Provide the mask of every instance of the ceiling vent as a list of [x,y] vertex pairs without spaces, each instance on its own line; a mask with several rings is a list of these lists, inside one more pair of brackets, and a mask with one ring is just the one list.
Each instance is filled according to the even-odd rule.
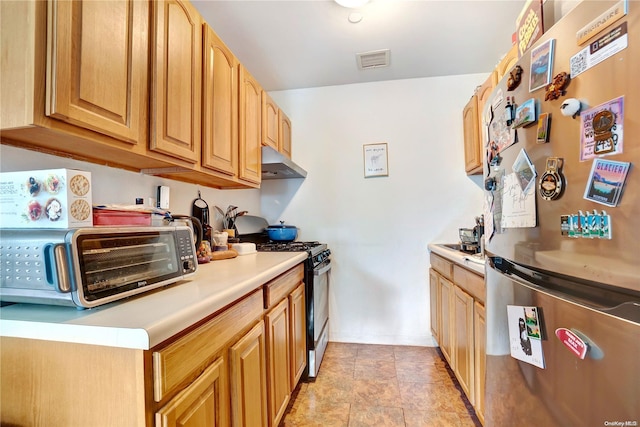
[[381,50],[368,52],[356,54],[357,61],[359,69],[369,69],[382,67],[389,66],[390,60],[390,50],[388,49]]

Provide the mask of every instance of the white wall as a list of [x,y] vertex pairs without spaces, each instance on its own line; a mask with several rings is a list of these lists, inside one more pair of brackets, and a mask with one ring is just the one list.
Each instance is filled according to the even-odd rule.
[[[328,243],[333,255],[330,297],[330,339],[334,341],[389,344],[433,345],[429,329],[428,242],[458,242],[458,228],[474,225],[474,218],[482,212],[481,177],[469,178],[464,174],[462,110],[477,85],[486,79],[486,74],[470,75],[417,79],[273,92],[272,97],[291,118],[293,126],[293,159],[309,172],[305,180],[272,181],[263,183],[261,210],[270,223],[282,219],[301,228],[299,240],[316,240]],[[364,179],[363,174],[363,144],[388,142],[389,176]]]
[[219,190],[123,170],[41,153],[8,146],[0,145],[0,171],[7,172],[13,171],[61,168],[70,168],[88,171],[92,172],[92,196],[94,204],[134,204],[137,197],[142,197],[146,203],[150,197],[155,200],[157,185],[168,185],[170,189],[170,211],[175,214],[191,214],[191,206],[200,189],[203,199],[208,203],[211,212],[212,226],[220,228],[220,219],[213,216],[215,212],[214,205],[219,205],[224,211],[229,204],[234,204],[244,210],[248,210],[253,214],[259,215],[260,203],[260,191],[252,189],[248,190]]

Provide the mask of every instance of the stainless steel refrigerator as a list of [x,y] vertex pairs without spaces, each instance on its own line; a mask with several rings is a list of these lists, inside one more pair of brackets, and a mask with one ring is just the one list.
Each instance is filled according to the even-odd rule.
[[[485,426],[638,426],[640,419],[640,228],[640,1],[583,1],[553,26],[517,61],[522,70],[517,88],[509,90],[518,80],[516,70],[499,82],[485,108],[485,216],[487,353],[486,359]],[[608,179],[598,171],[601,166],[627,171],[626,182],[619,171]],[[550,85],[558,75],[556,91],[547,95],[545,73]],[[579,100],[580,110],[573,116],[569,111],[576,104],[569,99]],[[559,73],[573,74],[566,85]],[[516,107],[512,114],[507,113],[507,101]],[[546,124],[537,120],[546,113],[550,119]],[[543,56],[549,45],[553,45],[551,56]],[[535,113],[524,107],[534,105]]]

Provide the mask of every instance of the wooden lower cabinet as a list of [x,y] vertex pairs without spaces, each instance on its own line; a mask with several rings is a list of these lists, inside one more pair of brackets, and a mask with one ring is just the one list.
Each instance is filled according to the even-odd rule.
[[432,267],[429,271],[430,293],[430,326],[432,335],[436,342],[440,343],[440,334],[441,326],[440,322],[441,316],[439,299],[440,301],[440,291],[438,281],[438,273]]
[[440,341],[440,348],[446,360],[453,366],[455,361],[455,353],[452,352],[452,312],[451,307],[454,294],[454,289],[453,285],[449,280],[439,277],[440,303],[440,309],[441,317],[440,322],[441,326]]
[[267,388],[265,334],[264,322],[262,320],[254,327],[230,349],[231,375],[230,381],[231,385],[231,425],[235,427],[268,427],[267,408]]
[[485,398],[484,396],[485,386],[486,358],[486,327],[485,306],[476,301],[474,305],[474,349],[475,353],[474,357],[475,373],[475,402],[476,414],[484,426],[484,420]]
[[306,337],[306,321],[305,298],[305,288],[303,282],[288,296],[289,302],[289,307],[291,319],[290,323],[291,335],[290,341],[291,349],[291,389],[294,389],[301,377],[305,369],[307,360]]
[[224,358],[220,358],[206,369],[194,382],[181,392],[160,410],[156,414],[156,427],[198,427],[202,426],[219,427],[229,426],[228,413],[228,383],[226,379],[226,366]]
[[473,317],[474,301],[472,297],[457,286],[454,286],[454,337],[453,348],[455,364],[454,365],[454,371],[463,390],[472,404],[474,404],[474,338]]
[[484,308],[485,294],[484,278],[480,275],[436,254],[432,253],[430,275],[431,323],[432,334],[438,343],[445,358],[454,372],[465,394],[474,407],[479,420],[484,424],[484,407],[486,340],[485,312]]
[[217,313],[149,350],[134,349],[8,337],[0,337],[0,393],[2,397],[0,425],[33,426],[95,426],[167,427],[172,426],[198,427],[225,426],[277,427],[285,411],[292,391],[306,365],[306,336],[304,332],[304,303],[303,265],[299,264]]
[[290,348],[289,311],[289,304],[287,299],[282,301],[266,316],[265,321],[267,328],[267,355],[270,385],[269,383],[269,414],[270,426],[277,426],[285,411],[290,398]]

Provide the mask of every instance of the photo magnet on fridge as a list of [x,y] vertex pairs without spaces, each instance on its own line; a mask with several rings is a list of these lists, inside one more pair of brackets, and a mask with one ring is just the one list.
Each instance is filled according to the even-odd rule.
[[510,350],[511,356],[526,363],[528,363],[543,369],[545,368],[544,356],[541,341],[545,339],[542,328],[538,311],[540,307],[532,307],[507,305],[507,312],[509,332]]

